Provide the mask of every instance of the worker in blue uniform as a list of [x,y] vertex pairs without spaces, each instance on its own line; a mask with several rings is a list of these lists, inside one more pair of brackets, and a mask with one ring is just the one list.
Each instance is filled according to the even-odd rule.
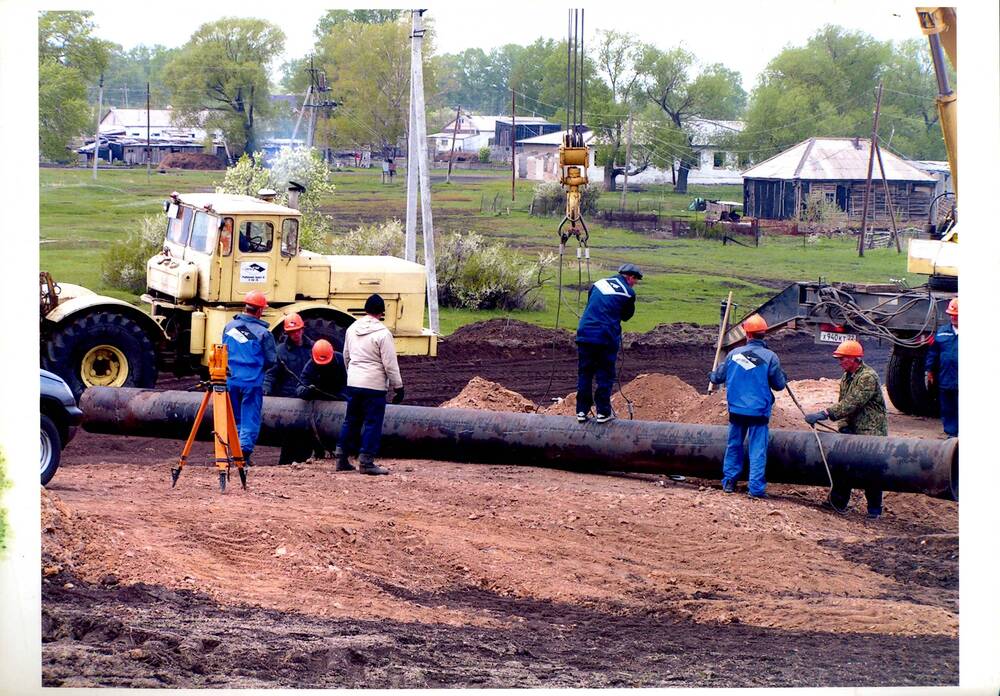
[[747,343],[730,352],[723,365],[708,374],[712,384],[725,384],[729,415],[729,432],[723,467],[722,488],[727,493],[735,492],[736,481],[743,471],[745,442],[749,461],[748,496],[760,499],[766,498],[766,462],[769,439],[769,421],[775,399],[772,392],[785,389],[787,380],[776,354],[766,347],[763,337],[767,329],[766,320],[754,313],[741,324],[747,337]]
[[236,315],[223,329],[223,343],[227,347],[229,373],[227,382],[229,394],[239,435],[239,442],[247,465],[249,466],[260,428],[263,399],[263,385],[266,371],[276,362],[276,345],[267,323],[260,318],[268,305],[264,294],[256,290],[246,293],[244,312]]
[[[593,284],[588,295],[588,302],[579,322],[576,338],[578,353],[578,380],[576,400],[577,421],[583,423],[587,421],[592,406],[596,406],[596,422],[605,423],[615,418],[610,402],[617,356],[621,341],[621,321],[627,321],[634,315],[636,294],[633,288],[644,276],[635,264],[627,263],[619,268],[616,276],[599,280]],[[596,391],[593,385],[596,378]]]
[[951,323],[936,333],[927,353],[925,364],[927,386],[937,384],[940,404],[940,416],[945,434],[951,437],[957,437],[959,433],[958,374],[958,297],[950,301],[946,311]]

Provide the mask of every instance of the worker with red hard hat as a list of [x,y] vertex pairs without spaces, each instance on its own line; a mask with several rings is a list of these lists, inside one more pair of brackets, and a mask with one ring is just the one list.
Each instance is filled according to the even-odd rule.
[[267,323],[261,317],[268,304],[263,292],[255,290],[247,293],[244,300],[245,309],[226,324],[222,333],[223,344],[227,347],[229,372],[227,384],[234,415],[239,434],[240,446],[248,466],[259,434],[264,390],[263,385],[266,371],[276,362],[276,345]]
[[950,324],[935,333],[933,341],[930,345],[925,360],[925,375],[928,388],[937,385],[939,395],[940,415],[944,432],[951,438],[959,435],[958,398],[958,298],[954,297],[948,304],[946,313],[950,320]]
[[[305,335],[305,322],[299,314],[292,313],[283,318],[283,334],[277,342],[277,360],[266,373],[263,386],[265,396],[288,397],[295,398],[302,371],[311,359],[313,340]],[[321,458],[324,453],[322,448],[314,447],[311,439],[289,433],[281,435],[281,448],[278,464],[288,464],[305,461],[315,454]]]
[[[839,427],[840,433],[879,436],[888,436],[888,423],[886,407],[879,378],[875,370],[863,362],[864,348],[857,340],[846,340],[839,344],[832,356],[837,358],[844,373],[840,381],[838,402],[829,408],[805,416],[806,422],[812,426],[823,420],[841,420],[845,423]],[[850,486],[834,481],[829,496],[822,506],[842,514],[847,513],[852,490]],[[865,489],[868,519],[877,519],[882,513],[883,490],[876,488]]]
[[766,347],[763,338],[768,328],[765,320],[759,314],[754,314],[743,321],[742,326],[747,337],[747,343],[731,351],[722,365],[708,375],[712,384],[725,384],[729,416],[729,432],[723,467],[722,487],[724,492],[735,493],[735,484],[743,469],[745,443],[749,460],[748,495],[753,498],[766,498],[766,462],[769,439],[769,421],[775,399],[771,391],[784,390],[787,380],[776,354]]
[[311,360],[307,362],[301,373],[296,394],[299,398],[346,401],[347,375],[343,355],[335,349],[332,343],[325,339],[318,339],[312,347]]

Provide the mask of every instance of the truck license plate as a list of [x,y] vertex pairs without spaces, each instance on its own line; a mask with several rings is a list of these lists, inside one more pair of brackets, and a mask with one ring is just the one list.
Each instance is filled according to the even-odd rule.
[[820,342],[837,343],[841,343],[848,340],[857,340],[857,335],[855,334],[821,331],[819,335]]

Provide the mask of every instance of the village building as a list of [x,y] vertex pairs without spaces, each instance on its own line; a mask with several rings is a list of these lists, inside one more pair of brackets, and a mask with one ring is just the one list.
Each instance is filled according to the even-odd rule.
[[438,132],[428,135],[428,145],[431,152],[443,153],[451,151],[453,135],[455,143],[454,147],[457,152],[476,152],[483,147],[489,146],[493,144],[497,120],[505,117],[499,116],[484,116],[467,113],[462,113],[458,119],[453,119]]
[[[560,181],[561,171],[559,163],[559,148],[568,129],[517,140],[517,174],[519,178],[541,181]],[[603,175],[603,169],[596,169],[592,166],[594,161],[595,133],[591,130],[584,130],[582,134],[584,144],[588,147],[589,155],[588,178],[596,173],[599,181]]]
[[[834,208],[844,214],[847,222],[860,223],[864,203],[870,148],[870,140],[862,138],[810,138],[750,168],[743,173],[744,211],[746,215],[764,219],[803,219],[819,207]],[[926,219],[938,183],[935,178],[883,148],[881,152],[893,212],[897,223],[917,222]],[[874,163],[869,202],[869,219],[879,226],[892,223],[877,157]]]
[[[207,130],[199,127],[174,124],[172,109],[138,109],[110,107],[101,118],[98,128],[100,139],[97,148],[98,157],[110,163],[119,162],[128,165],[157,164],[167,155],[173,153],[201,153],[206,151]],[[211,137],[210,152],[220,159],[220,165],[224,166],[229,157],[220,131],[214,131]],[[85,144],[76,150],[80,157],[82,165],[92,165],[95,147],[92,137]]]

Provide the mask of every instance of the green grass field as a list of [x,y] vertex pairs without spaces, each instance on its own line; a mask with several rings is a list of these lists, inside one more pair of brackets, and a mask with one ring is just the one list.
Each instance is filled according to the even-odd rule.
[[[892,278],[904,278],[916,285],[920,278],[905,274],[906,257],[891,249],[870,250],[860,259],[852,239],[823,239],[805,244],[802,238],[765,236],[758,249],[701,239],[659,240],[638,232],[588,223],[591,233],[591,277],[597,280],[627,260],[639,264],[647,276],[638,287],[639,309],[627,329],[642,332],[662,323],[683,321],[716,325],[720,303],[732,289],[738,318],[776,293],[764,283],[782,280],[828,280],[883,283]],[[97,292],[133,301],[135,296],[103,286],[100,263],[109,244],[124,237],[143,216],[162,215],[162,200],[172,191],[207,191],[223,177],[221,172],[172,172],[147,176],[145,170],[101,170],[95,183],[90,170],[40,168],[40,264],[58,281],[81,284]],[[476,231],[528,254],[558,250],[558,217],[532,217],[528,213],[534,182],[517,181],[512,202],[509,172],[456,170],[449,185],[444,180],[445,170],[434,170],[432,191],[435,234]],[[339,171],[333,176],[338,190],[323,204],[336,221],[335,234],[364,222],[405,217],[405,171],[401,171],[392,185],[380,184],[380,170]],[[740,186],[718,187],[691,187],[688,194],[677,195],[664,186],[629,195],[628,210],[659,211],[663,216],[692,217],[686,208],[693,196],[740,200]],[[581,277],[586,286],[586,270],[579,274],[573,246],[569,247],[563,267],[564,290],[559,326],[574,328],[580,305],[576,288]],[[550,327],[555,323],[558,292],[555,267],[542,292],[545,310],[513,313],[508,316]],[[467,323],[508,314],[441,309],[441,330],[446,334]],[[599,202],[602,208],[618,207],[620,193],[605,193]]]

